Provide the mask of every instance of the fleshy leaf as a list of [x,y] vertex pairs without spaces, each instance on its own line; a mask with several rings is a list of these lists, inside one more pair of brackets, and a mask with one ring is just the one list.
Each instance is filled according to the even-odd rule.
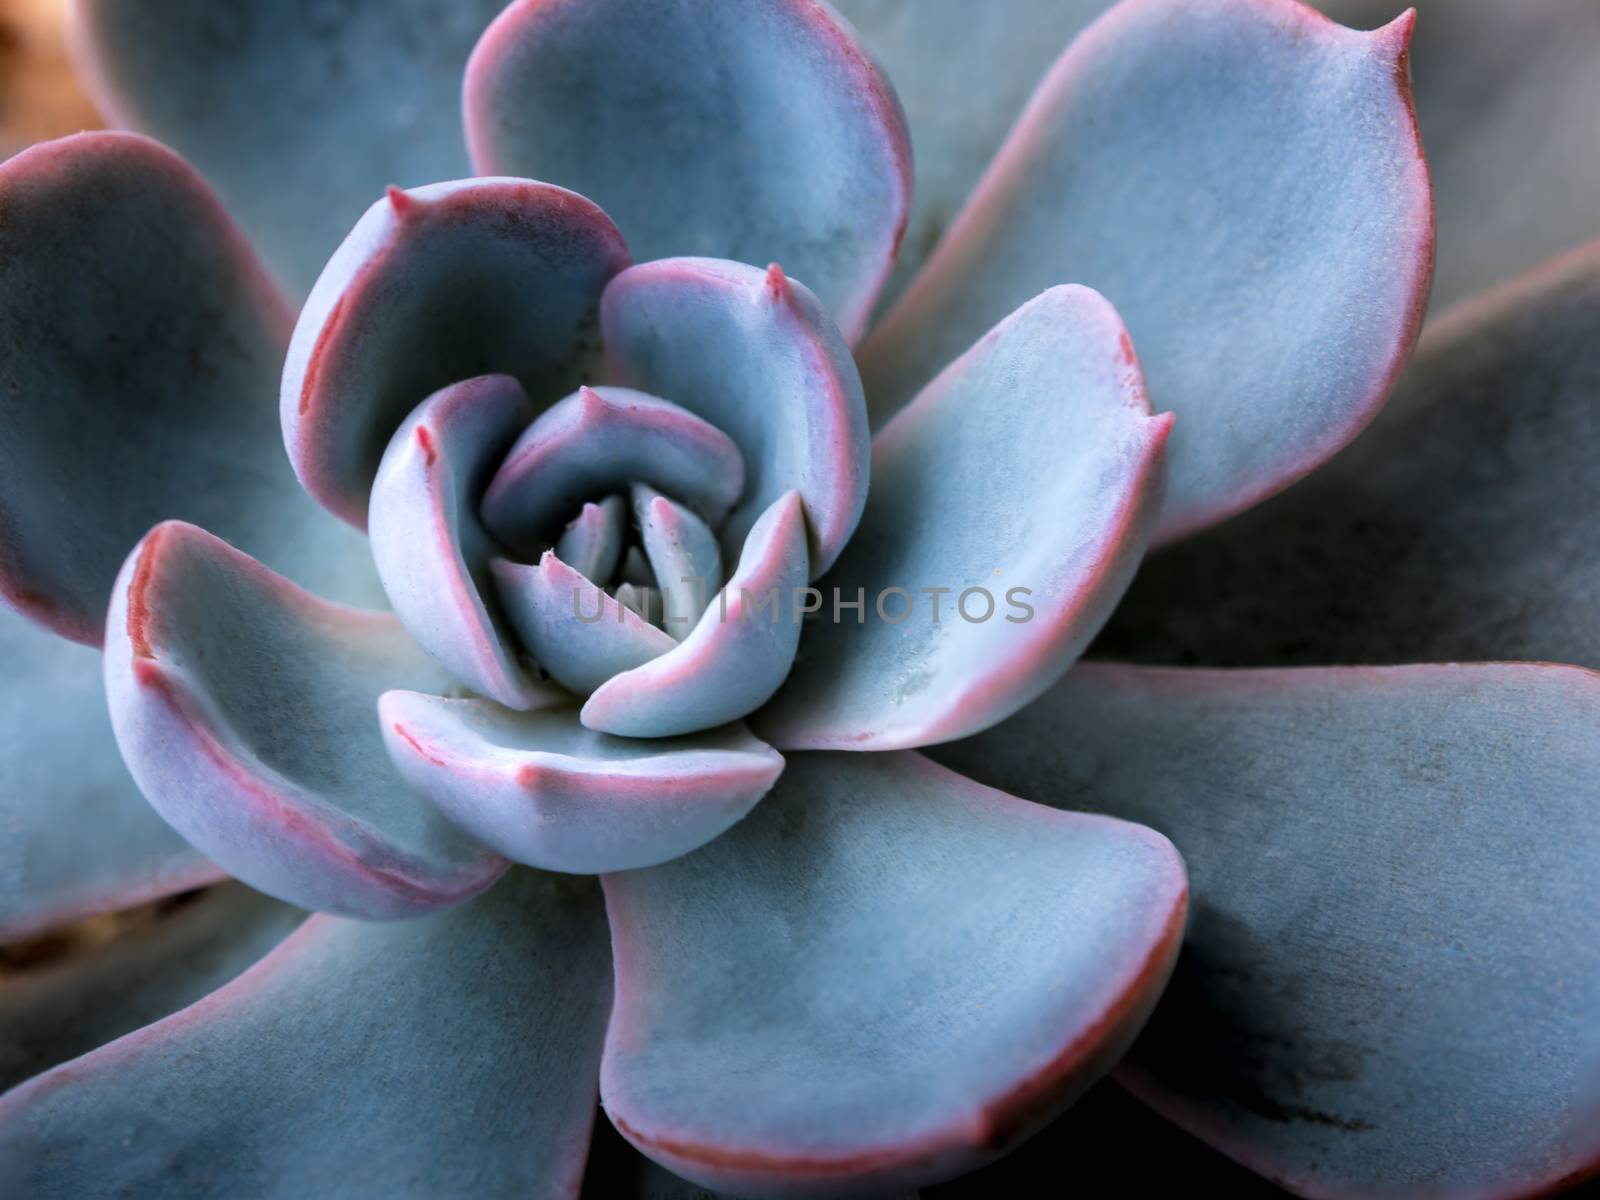
[[331,512],[364,527],[369,487],[394,429],[423,399],[449,384],[487,373],[512,374],[539,408],[572,391],[592,367],[595,311],[604,284],[628,262],[627,247],[607,216],[581,196],[544,183],[500,178],[439,183],[404,191],[394,188],[366,212],[332,256],[299,315],[283,371],[279,402],[284,440],[301,483]]
[[1009,0],[974,4],[973,0],[831,0],[890,78],[904,109],[914,149],[915,182],[907,232],[885,295],[892,300],[916,273],[966,199],[1047,68],[1085,25],[1110,5],[1110,0]]
[[982,182],[927,265],[862,349],[862,373],[877,416],[886,417],[995,320],[1047,286],[1072,280],[1101,290],[1120,310],[1139,348],[1152,392],[1182,420],[1172,445],[1169,489],[1156,538],[1170,540],[1246,508],[1303,476],[1349,441],[1377,411],[1415,340],[1431,275],[1432,215],[1428,181],[1409,101],[1406,55],[1412,13],[1372,34],[1346,30],[1293,0],[1152,0],[1118,5],[1077,39],[1052,69]]
[[317,915],[241,978],[189,1008],[21,1086],[0,1100],[0,1175],[40,1200],[69,1200],[110,1191],[137,1200],[171,1197],[175,1180],[199,1194],[289,1200],[311,1196],[380,1196],[416,1199],[506,1194],[551,1199],[576,1195],[594,1112],[594,1079],[608,1008],[605,922],[593,885],[520,870],[468,906],[410,921],[376,924]]
[[1184,867],[1168,841],[1149,830],[1101,817],[1058,813],[979,786],[915,754],[791,756],[777,787],[745,820],[701,850],[658,867],[605,876],[618,990],[601,1073],[602,1101],[613,1122],[639,1149],[680,1175],[722,1192],[767,1195],[876,1194],[949,1176],[996,1156],[1058,1111],[1116,1060],[1155,1002],[1182,938],[1186,896]]
[[911,186],[910,144],[893,90],[829,7],[803,0],[756,4],[657,3],[652,0],[590,0],[582,5],[517,0],[492,24],[470,61],[464,91],[468,140],[477,172],[526,174],[582,191],[614,215],[641,261],[688,254],[752,263],[781,262],[814,290],[852,341],[861,334],[904,231]]
[[[1543,0],[1539,3],[1508,4],[1498,0],[1452,0],[1448,3],[1423,5],[1412,53],[1417,64],[1415,100],[1434,184],[1441,251],[1433,291],[1433,304],[1452,303],[1596,235],[1600,190],[1600,132],[1591,117],[1600,107],[1600,74],[1594,70],[1595,47],[1600,46],[1600,12],[1590,0]],[[1318,6],[1335,19],[1364,29],[1393,18],[1397,0],[1319,0]],[[1517,186],[1521,180],[1538,180],[1538,186]]]
[[621,495],[612,495],[597,503],[585,502],[578,516],[570,522],[554,546],[556,557],[590,580],[608,581],[618,569],[628,525],[628,504]]
[[63,636],[99,645],[112,581],[132,544],[159,520],[176,517],[204,523],[305,584],[344,599],[371,601],[380,596],[361,542],[306,502],[278,448],[271,400],[291,318],[244,239],[200,177],[170,150],[137,135],[93,132],[35,146],[0,164],[0,357],[5,363],[0,419],[0,600]]
[[562,872],[593,873],[654,865],[698,848],[740,819],[769,790],[783,768],[783,758],[739,725],[671,741],[614,738],[585,729],[571,705],[520,713],[481,700],[440,698],[411,692],[389,692],[379,702],[390,755],[408,781],[467,831],[512,860]]
[[411,636],[455,678],[481,694],[523,710],[549,697],[517,660],[515,643],[500,620],[498,601],[490,585],[488,563],[496,548],[478,520],[477,502],[491,474],[532,417],[531,405],[515,380],[507,376],[486,376],[445,387],[418,407],[398,428],[382,461],[370,496],[369,521],[373,555],[391,605]]
[[799,490],[808,516],[813,578],[833,563],[860,519],[868,487],[870,436],[860,381],[849,349],[813,294],[774,265],[765,272],[737,263],[688,258],[644,263],[620,274],[607,288],[602,304],[602,333],[611,372],[623,382],[672,399],[730,435],[742,453],[748,486],[721,533],[724,560],[735,561],[754,521],[789,488]]
[[394,686],[444,692],[450,681],[410,640],[394,616],[335,606],[308,594],[202,530],[170,522],[154,529],[132,552],[113,594],[105,668],[113,726],[130,771],[153,806],[194,845],[237,878],[299,906],[373,918],[407,916],[464,900],[497,879],[507,864],[458,830],[410,792],[389,761],[374,708],[378,695]]
[[637,481],[645,481],[695,506],[713,524],[720,523],[744,490],[745,476],[739,449],[726,434],[679,405],[627,387],[584,388],[547,409],[518,439],[484,493],[480,511],[486,526],[507,548],[531,556],[557,538],[565,522],[586,502]]
[[7,1089],[53,1066],[89,1052],[114,1039],[175,1012],[232,980],[290,933],[305,917],[304,913],[232,882],[172,901],[173,911],[160,911],[147,926],[120,932],[108,943],[78,951],[61,962],[33,967],[5,979],[0,989],[0,1026],[7,1034],[0,1042],[0,1090]]
[[1600,1163],[1590,1081],[1600,1079],[1600,966],[1596,781],[1600,776],[1600,675],[1573,668],[1529,664],[1209,672],[1083,664],[1033,706],[982,736],[940,750],[941,759],[985,781],[1058,806],[1087,806],[1151,824],[1172,838],[1189,863],[1197,905],[1173,982],[1119,1077],[1181,1126],[1301,1196],[1535,1196]]
[[338,5],[219,4],[209,0],[76,0],[78,62],[103,112],[116,123],[147,132],[179,150],[211,180],[294,296],[303,296],[342,237],[376,195],[390,183],[418,184],[470,174],[457,114],[461,75],[473,46],[504,0],[343,0]]
[[587,695],[615,674],[639,667],[676,646],[674,640],[558,559],[553,552],[546,552],[535,567],[502,559],[491,560],[491,568],[510,623],[550,676],[573,693]]
[[143,800],[119,755],[107,716],[99,653],[55,636],[0,608],[0,660],[6,664],[0,692],[0,942],[32,936],[54,926],[209,883],[221,873],[179,837]]
[[1104,622],[1138,565],[1159,510],[1169,415],[1153,418],[1130,341],[1114,309],[1090,289],[1068,286],[1050,290],[1019,309],[944,372],[874,440],[872,490],[861,526],[821,588],[818,611],[787,684],[756,722],[761,735],[783,748],[880,750],[919,746],[964,735],[1006,717],[1058,679]]
[[1600,242],[1435,319],[1388,409],[1362,438],[1306,483],[1233,522],[1153,557],[1140,574],[1095,651],[1148,660],[1225,666],[1512,659],[1559,661],[1600,668],[1600,474],[1596,470],[1596,397],[1600,382]]
[[798,599],[808,576],[805,515],[798,493],[790,491],[773,503],[751,529],[735,571],[687,636],[673,648],[642,665],[610,678],[591,694],[582,710],[582,722],[591,729],[627,737],[669,737],[706,730],[743,718],[766,702],[779,687],[793,662],[802,624]]
[[721,587],[722,558],[715,535],[693,512],[643,485],[634,485],[633,502],[641,539],[663,599],[664,611],[663,629],[678,640],[687,635],[709,604],[713,591]]

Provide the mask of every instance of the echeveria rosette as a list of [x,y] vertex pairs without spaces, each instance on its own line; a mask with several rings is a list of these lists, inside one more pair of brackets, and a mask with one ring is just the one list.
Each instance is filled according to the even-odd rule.
[[[1068,801],[1172,832],[1204,886],[1176,987],[1121,1076],[1142,1098],[1245,1163],[1312,1196],[1397,1184],[1515,1196],[1550,1185],[1594,1159],[1555,1063],[1581,1052],[1587,991],[1556,979],[1585,920],[1591,844],[1539,833],[1579,825],[1595,772],[1579,738],[1594,702],[1592,675],[1550,666],[1237,675],[1069,666],[1111,612],[1145,550],[1271,495],[1333,453],[1371,417],[1411,349],[1431,268],[1431,206],[1407,93],[1408,15],[1370,35],[1338,28],[1288,0],[1127,0],[1069,48],[927,268],[869,333],[910,212],[910,149],[895,93],[850,31],[824,4],[518,0],[492,21],[465,68],[468,174],[451,112],[394,104],[396,79],[450,84],[488,11],[462,6],[426,47],[404,33],[430,6],[236,18],[175,0],[150,13],[84,1],[84,38],[112,106],[190,153],[261,240],[279,276],[302,288],[346,228],[295,324],[205,185],[170,151],[128,134],[69,138],[0,167],[10,394],[59,398],[50,409],[9,400],[1,450],[30,467],[0,491],[0,584],[22,612],[93,642],[115,564],[104,668],[118,741],[150,803],[215,863],[269,893],[323,912],[240,975],[286,926],[282,905],[244,910],[234,951],[155,988],[113,964],[40,990],[39,1005],[126,978],[127,1018],[100,1023],[110,1037],[224,987],[0,1099],[0,1162],[41,1196],[117,1186],[159,1195],[175,1168],[221,1191],[573,1194],[589,1135],[596,1072],[610,1119],[645,1154],[699,1183],[742,1194],[883,1193],[970,1170],[1034,1130],[1118,1060],[1159,997],[1185,929],[1186,871],[1152,828],[1053,809]],[[119,847],[78,830],[85,880],[59,854],[38,899],[18,895],[19,930],[210,878],[215,868],[150,824]],[[874,620],[874,592],[1027,588],[1032,620]],[[1323,902],[1352,973],[1305,978],[1317,937],[1272,923],[1330,877]],[[363,152],[287,149],[279,114],[334,104]],[[1392,1068],[1306,1088],[1352,1040],[1333,1027],[1352,1006]],[[783,601],[806,586],[866,603],[868,619],[802,623]],[[1439,1003],[1363,1007],[1347,980],[1394,976]],[[1404,1078],[1420,1068],[1477,1103],[1464,1112],[1406,1103]],[[1530,1016],[1492,1055],[1466,993]],[[1496,825],[1485,803],[1531,778],[1538,822]],[[197,40],[225,49],[196,74],[159,78],[164,53]],[[173,943],[210,946],[238,904],[210,904]],[[1416,835],[1470,788],[1472,836]],[[909,751],[975,733],[937,755],[1043,804],[999,793]],[[261,164],[302,163],[292,202],[275,207]],[[1212,965],[1268,980],[1268,992],[1226,991],[1222,1029]],[[260,434],[276,389],[287,458],[319,513]],[[865,1],[843,6],[896,57],[892,23]],[[1538,989],[1524,1009],[1495,972],[1509,954]],[[371,566],[349,525],[366,528],[389,613],[329,601],[374,602]],[[21,1071],[86,1048],[42,1038]],[[70,738],[56,734],[32,771],[58,771]],[[93,420],[127,380],[127,420]],[[1539,737],[1498,738],[1500,708]],[[1482,955],[1436,953],[1461,928]],[[1242,929],[1273,948],[1241,967]],[[1523,1084],[1505,1103],[1480,1101],[1509,1074]],[[1273,801],[1228,810],[1235,789]]]

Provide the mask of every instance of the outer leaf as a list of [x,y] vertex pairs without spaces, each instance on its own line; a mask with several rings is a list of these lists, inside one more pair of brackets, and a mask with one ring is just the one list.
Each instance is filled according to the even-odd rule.
[[384,1195],[422,1200],[500,1192],[543,1198],[576,1195],[593,1115],[593,1078],[607,1012],[604,920],[591,887],[519,871],[469,907],[412,921],[381,925],[316,916],[250,972],[192,1007],[26,1084],[0,1101],[0,1173],[40,1200],[114,1193],[134,1198],[171,1196],[174,1182],[201,1194],[293,1200],[309,1196]]
[[915,183],[908,229],[886,293],[892,300],[914,276],[968,196],[1045,71],[1080,30],[1109,5],[1109,0],[833,0],[835,6],[853,25],[865,47],[883,67],[902,103],[914,147]]
[[813,578],[829,568],[857,525],[867,494],[870,447],[866,410],[855,365],[844,341],[812,293],[773,264],[765,273],[740,264],[704,259],[678,259],[645,263],[624,272],[606,289],[600,319],[611,372],[624,382],[672,399],[730,435],[742,453],[748,486],[721,532],[724,560],[735,561],[755,520],[790,488],[800,491],[809,521]]
[[605,876],[618,988],[601,1077],[603,1106],[630,1141],[670,1170],[719,1191],[769,1195],[876,1194],[957,1173],[998,1154],[1060,1108],[1114,1062],[1155,1001],[1182,935],[1186,890],[1182,864],[1168,842],[1143,828],[1095,817],[1058,814],[973,784],[914,755],[794,755],[775,790],[744,822],[696,853],[659,867]]
[[587,695],[615,674],[638,667],[675,647],[674,640],[559,560],[552,551],[544,553],[536,567],[497,558],[491,564],[498,590],[509,619],[525,644],[558,683],[577,694]]
[[1432,323],[1391,407],[1364,437],[1310,481],[1240,520],[1154,558],[1140,574],[1100,645],[1103,652],[1146,659],[1228,665],[1351,663],[1534,658],[1600,667],[1600,547],[1597,403],[1600,386],[1600,242],[1443,315]]
[[237,976],[292,931],[306,914],[232,882],[177,901],[175,911],[161,913],[150,926],[118,935],[112,942],[6,979],[0,989],[0,1025],[7,1033],[0,1045],[0,1089],[4,1089],[183,1008]]
[[863,374],[876,411],[886,416],[1002,315],[1049,285],[1075,280],[1099,289],[1118,306],[1139,346],[1153,393],[1185,419],[1173,446],[1170,487],[1157,538],[1169,540],[1245,508],[1303,476],[1350,440],[1376,412],[1415,339],[1431,272],[1432,222],[1428,182],[1409,102],[1406,60],[1411,14],[1371,35],[1343,29],[1292,0],[1126,0],[1087,30],[1058,61],[946,239],[862,351]]
[[875,439],[873,488],[861,526],[821,590],[820,610],[789,680],[756,722],[764,737],[785,748],[878,750],[911,747],[962,736],[1008,716],[1055,681],[1104,622],[1138,565],[1159,508],[1170,414],[1153,418],[1127,332],[1110,304],[1089,289],[1062,286],[1041,295],[1008,318],[940,376]]
[[790,491],[774,503],[752,528],[737,567],[691,631],[668,651],[601,684],[582,706],[581,719],[589,729],[634,738],[669,737],[711,729],[747,716],[769,700],[789,673],[800,637],[802,620],[798,600],[808,575],[805,517],[798,493]]
[[462,70],[474,43],[504,0],[342,0],[337,4],[219,4],[209,0],[75,0],[78,60],[102,110],[117,123],[148,132],[180,150],[213,181],[294,296],[303,296],[344,234],[383,186],[420,184],[469,174],[456,111]]
[[1184,853],[1193,874],[1196,914],[1173,983],[1121,1073],[1125,1083],[1187,1129],[1301,1196],[1500,1197],[1539,1195],[1600,1164],[1595,1123],[1600,1056],[1593,1015],[1600,1010],[1600,905],[1593,884],[1600,857],[1595,808],[1600,767],[1600,675],[1568,667],[1517,665],[1218,672],[1089,665],[1007,724],[941,752],[941,758],[988,781],[1060,806],[1090,805],[1163,829]]
[[42,631],[12,613],[0,609],[0,660],[6,664],[6,677],[0,687],[0,942],[27,937],[52,926],[212,882],[220,873],[161,820],[139,794],[118,753],[107,715],[98,653]]
[[[1414,43],[1415,100],[1434,184],[1441,252],[1432,291],[1434,305],[1456,301],[1594,235],[1600,192],[1600,145],[1591,115],[1600,105],[1600,79],[1591,67],[1600,36],[1600,13],[1589,0],[1543,0],[1534,4],[1486,0],[1451,0],[1424,6]],[[887,291],[892,298],[908,282],[957,212],[1045,69],[1081,28],[1111,4],[1095,0],[834,0],[893,82],[905,109],[915,148],[916,180],[908,232]],[[1315,7],[1344,24],[1366,30],[1390,22],[1402,6],[1395,0],[1317,0]],[[1513,187],[1517,180],[1537,180],[1537,186]]]
[[491,26],[471,59],[465,86],[466,126],[477,172],[525,174],[563,184],[595,198],[621,224],[641,261],[691,253],[759,264],[776,259],[809,284],[852,340],[861,333],[904,231],[911,184],[910,145],[894,92],[831,9],[815,0],[730,4],[707,0],[587,0],[516,0]]
[[95,132],[34,146],[0,165],[0,357],[5,363],[0,407],[0,599],[59,634],[93,644],[100,643],[109,589],[128,548],[158,520],[174,517],[203,522],[300,581],[346,599],[377,598],[364,547],[304,500],[276,446],[270,400],[290,318],[243,238],[203,181],[176,155],[146,138]]
[[[1455,0],[1423,6],[1415,44],[1416,103],[1435,187],[1442,250],[1433,291],[1435,304],[1454,302],[1595,235],[1600,193],[1600,132],[1590,117],[1600,106],[1600,77],[1592,66],[1600,38],[1600,10],[1587,0],[1544,0],[1536,4],[1508,4],[1493,0]],[[1395,0],[1323,0],[1317,5],[1337,20],[1361,27],[1378,25],[1394,16]]]
[[390,194],[367,210],[329,261],[299,316],[283,371],[279,405],[284,438],[298,477],[315,498],[346,521],[364,526],[369,487],[394,429],[426,396],[452,383],[494,371],[515,376],[539,408],[573,390],[591,366],[594,310],[606,281],[627,263],[627,247],[607,216],[581,196],[541,182],[499,178],[440,183]]
[[531,405],[515,380],[507,376],[486,376],[449,386],[425,400],[396,430],[378,471],[370,500],[370,528],[373,554],[391,604],[409,634],[453,676],[476,691],[515,708],[529,708],[551,692],[537,685],[518,660],[515,642],[500,620],[498,603],[489,585],[488,561],[496,548],[478,520],[477,502],[500,459],[532,417]]
[[783,768],[783,758],[739,725],[671,741],[614,738],[582,727],[575,707],[551,707],[520,714],[483,701],[446,699],[409,692],[389,692],[379,701],[387,746],[403,776],[464,829],[513,860],[564,872],[593,873],[653,865],[697,848],[739,820],[769,790]]
[[630,388],[582,388],[543,413],[519,438],[485,491],[480,509],[486,525],[504,545],[531,556],[555,540],[567,520],[585,502],[627,487],[631,481],[646,481],[696,506],[707,520],[718,524],[744,491],[745,477],[739,449],[726,434],[679,405]]
[[461,901],[488,886],[507,865],[412,796],[388,760],[374,707],[378,694],[395,685],[442,692],[449,683],[390,615],[337,607],[308,594],[200,529],[172,522],[154,529],[131,554],[112,599],[105,667],[113,725],[132,774],[161,815],[228,872],[266,892],[306,907],[368,917],[406,916]]

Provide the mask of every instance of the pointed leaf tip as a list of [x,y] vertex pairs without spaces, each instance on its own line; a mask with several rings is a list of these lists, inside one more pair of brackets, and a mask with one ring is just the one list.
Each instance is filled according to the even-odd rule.
[[[974,193],[926,265],[861,348],[862,371],[879,420],[885,420],[962,348],[1030,294],[1065,277],[1089,280],[1115,303],[1137,335],[1144,368],[1161,403],[1197,416],[1179,425],[1172,440],[1170,479],[1155,539],[1169,542],[1245,509],[1303,477],[1350,441],[1380,409],[1418,334],[1433,265],[1432,191],[1399,61],[1410,26],[1404,17],[1377,37],[1343,28],[1293,0],[1150,0],[1115,5],[1075,40],[1052,68]],[[1283,320],[1283,295],[1306,297],[1292,322]]]
[[404,220],[410,213],[414,211],[418,201],[398,186],[391,184],[386,187],[385,194],[391,209],[397,218]]
[[766,285],[770,294],[774,300],[786,300],[789,294],[788,282],[781,268],[778,263],[774,262],[768,265],[765,277]]
[[[857,524],[866,498],[870,464],[870,442],[860,378],[846,342],[806,285],[773,268],[705,258],[678,258],[646,263],[619,274],[602,300],[601,327],[611,369],[620,381],[676,400],[734,439],[755,485],[739,498],[720,532],[724,561],[735,561],[754,522],[790,487],[800,490],[810,524],[813,578],[830,567]],[[782,279],[785,303],[773,302],[774,269]]]
[[592,325],[603,285],[628,262],[627,246],[611,221],[596,205],[562,188],[524,179],[478,178],[433,184],[390,195],[372,205],[326,265],[298,318],[282,368],[279,405],[283,436],[293,468],[307,491],[329,510],[357,527],[365,526],[370,488],[391,435],[421,398],[465,379],[492,373],[512,376],[539,408],[571,390],[594,364]]
[[1600,627],[1594,619],[1600,586],[1600,475],[1594,468],[1596,380],[1600,369],[1600,241],[1433,317],[1390,404],[1364,436],[1301,484],[1252,511],[1152,557],[1138,575],[1098,644],[1103,656],[1153,662],[1204,662],[1218,667],[1508,660],[1553,661],[1600,668]]
[[642,665],[610,678],[594,691],[582,707],[581,720],[588,728],[625,737],[653,738],[694,733],[746,717],[773,696],[789,672],[800,638],[802,619],[797,599],[809,576],[805,512],[797,491],[790,490],[778,498],[752,527],[732,575],[680,643]]
[[[834,601],[831,620],[820,614],[803,639],[793,672],[772,702],[751,720],[757,731],[782,749],[886,750],[926,745],[971,733],[1014,712],[1055,681],[1096,634],[1134,575],[1155,523],[1164,479],[1171,413],[1154,417],[1121,319],[1106,299],[1088,287],[1053,287],[1013,313],[946,369],[873,442],[872,490],[860,525],[828,579]],[[841,595],[863,603],[854,620],[844,617]],[[939,519],[929,519],[930,496],[938,499]]]
[[506,628],[489,581],[489,560],[496,550],[477,518],[477,500],[484,481],[534,413],[521,387],[509,376],[485,376],[448,386],[423,401],[399,427],[381,461],[369,498],[369,529],[372,555],[394,612],[417,643],[461,683],[512,708],[527,708],[548,698],[547,691],[521,663],[515,639]]

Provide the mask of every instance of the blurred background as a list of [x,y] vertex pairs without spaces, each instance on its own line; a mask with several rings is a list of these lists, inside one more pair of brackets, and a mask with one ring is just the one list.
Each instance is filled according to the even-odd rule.
[[102,125],[95,108],[74,79],[68,62],[65,40],[65,12],[68,0],[0,0],[0,158],[9,157],[32,142]]

